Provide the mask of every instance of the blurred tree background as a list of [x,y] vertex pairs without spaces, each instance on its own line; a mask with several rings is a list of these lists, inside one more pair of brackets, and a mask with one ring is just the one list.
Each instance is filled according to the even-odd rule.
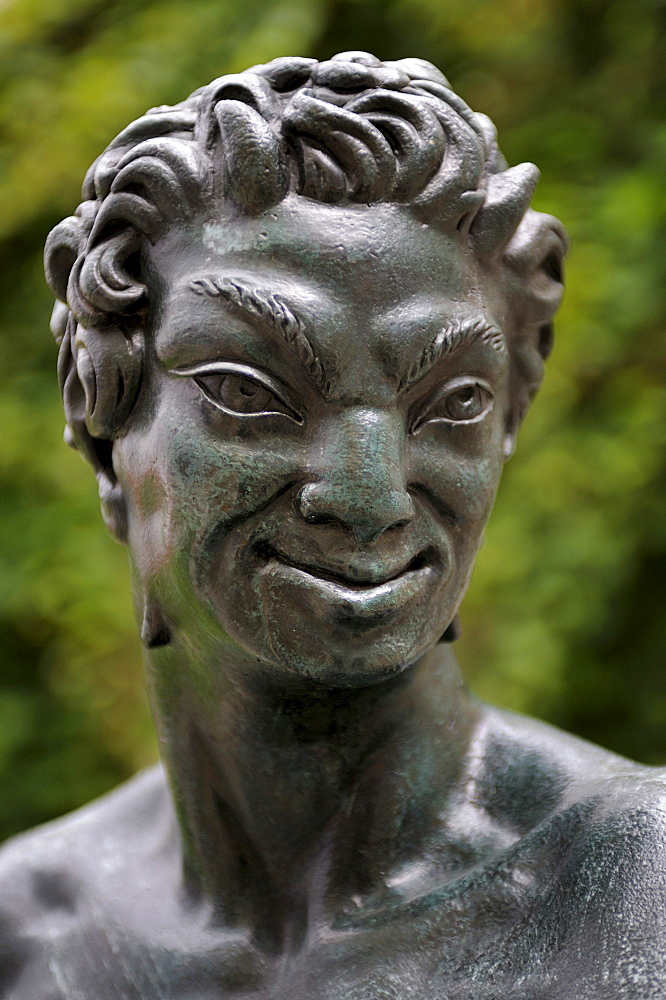
[[63,423],[55,378],[56,349],[47,331],[51,300],[42,278],[41,247],[50,228],[74,209],[87,165],[122,127],[152,105],[177,101],[209,79],[287,53],[327,57],[344,48],[369,49],[385,59],[417,54],[438,64],[469,104],[494,118],[508,162],[535,160],[544,172],[535,205],[562,217],[572,236],[568,291],[544,388],[524,428],[517,457],[509,465],[464,611],[460,656],[474,690],[490,701],[532,713],[646,763],[666,763],[665,587],[666,539],[663,480],[666,437],[666,347],[664,333],[666,254],[665,4],[654,0],[259,0],[0,0],[0,580],[0,838],[73,808],[117,783],[156,756],[142,686],[140,652],[131,611],[125,552],[106,536],[98,513],[93,475],[61,441]]

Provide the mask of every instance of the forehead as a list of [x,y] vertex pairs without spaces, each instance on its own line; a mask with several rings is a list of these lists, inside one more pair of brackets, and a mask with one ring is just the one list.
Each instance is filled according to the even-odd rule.
[[231,278],[264,294],[279,294],[313,332],[317,347],[335,368],[335,356],[362,360],[368,353],[407,364],[413,350],[425,345],[441,324],[480,315],[497,322],[498,304],[492,301],[492,286],[485,282],[472,253],[458,235],[445,233],[415,218],[407,207],[396,205],[327,206],[292,194],[274,209],[257,217],[224,217],[187,230],[173,229],[154,251],[163,300],[157,332],[157,354],[168,364],[186,363],[188,351],[208,336],[221,317],[222,303],[205,295],[193,295],[192,282],[202,278]]

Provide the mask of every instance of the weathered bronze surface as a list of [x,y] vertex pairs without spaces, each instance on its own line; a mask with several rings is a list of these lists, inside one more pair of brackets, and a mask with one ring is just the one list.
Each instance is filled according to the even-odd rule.
[[0,996],[6,1000],[206,1000],[236,997],[257,1000],[622,1000],[666,997],[664,773],[642,767],[540,723],[480,704],[463,687],[452,649],[459,608],[500,478],[551,346],[566,238],[558,221],[528,208],[538,173],[530,164],[507,169],[488,118],[472,113],[434,66],[414,58],[386,64],[365,53],[344,53],[325,63],[291,57],[217,80],[177,106],[154,109],[119,135],[90,169],[78,213],[54,229],[46,248],[46,272],[58,301],[53,317],[69,440],[94,466],[107,526],[130,550],[135,600],[164,764],[70,817],[11,841],[0,855]]

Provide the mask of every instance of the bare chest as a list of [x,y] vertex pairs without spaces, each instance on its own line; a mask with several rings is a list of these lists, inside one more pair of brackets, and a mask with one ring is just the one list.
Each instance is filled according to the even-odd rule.
[[595,946],[580,920],[571,920],[568,899],[554,900],[551,893],[540,891],[540,905],[526,907],[525,885],[495,884],[491,890],[486,880],[467,879],[464,885],[403,908],[366,917],[352,925],[314,929],[300,949],[274,956],[252,945],[245,935],[198,927],[184,920],[177,929],[166,927],[158,911],[140,928],[128,923],[88,920],[49,930],[13,991],[0,994],[4,1000],[229,1000],[506,1000],[628,1000],[666,996],[665,992],[642,992],[627,984],[615,951]]

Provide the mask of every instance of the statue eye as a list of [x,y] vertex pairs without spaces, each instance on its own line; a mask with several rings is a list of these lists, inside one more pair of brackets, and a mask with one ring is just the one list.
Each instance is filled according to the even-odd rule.
[[207,399],[220,410],[232,416],[264,416],[274,414],[283,414],[298,423],[303,423],[302,418],[293,406],[289,404],[285,398],[287,394],[274,379],[259,371],[248,366],[229,362],[219,362],[214,364],[197,366],[187,369],[178,369],[171,372],[177,375],[193,377]]
[[277,402],[275,396],[264,386],[254,380],[236,374],[226,373],[217,373],[212,375],[203,375],[197,378],[197,382],[211,401],[235,413],[244,414],[258,414],[266,411],[271,408],[271,402]]
[[461,377],[450,381],[440,389],[434,402],[418,417],[411,430],[416,433],[425,425],[434,421],[458,424],[478,422],[491,410],[493,402],[493,395],[489,386],[479,380],[466,377]]

